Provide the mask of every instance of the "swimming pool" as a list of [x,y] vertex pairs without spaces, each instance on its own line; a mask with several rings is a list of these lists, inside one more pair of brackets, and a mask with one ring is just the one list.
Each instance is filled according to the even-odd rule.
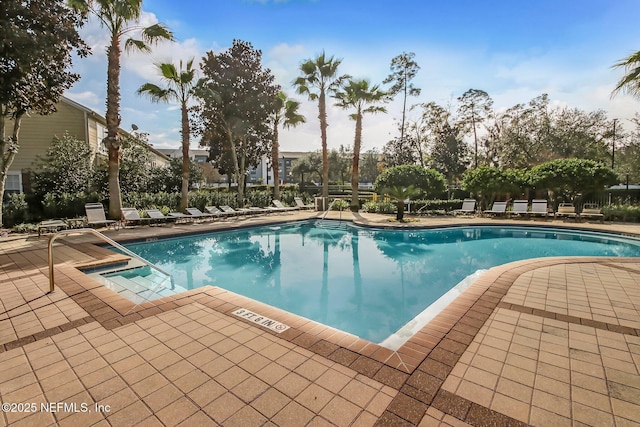
[[400,329],[458,283],[476,272],[513,261],[530,258],[556,256],[640,256],[640,240],[605,234],[532,227],[459,227],[442,229],[408,230],[371,229],[334,221],[306,221],[295,223],[255,227],[166,239],[151,242],[125,244],[127,248],[172,274],[174,283],[189,290],[206,285],[214,285],[356,335],[379,344]]

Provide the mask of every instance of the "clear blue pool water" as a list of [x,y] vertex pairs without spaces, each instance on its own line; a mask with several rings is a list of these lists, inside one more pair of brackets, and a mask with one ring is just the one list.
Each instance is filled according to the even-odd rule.
[[382,342],[466,277],[478,271],[521,259],[556,256],[640,256],[640,241],[605,234],[525,227],[470,227],[407,231],[363,228],[327,220],[322,227],[311,221],[290,224],[248,228],[124,245],[129,249],[172,274],[174,282],[184,288],[190,289],[206,285],[214,285],[356,335],[373,342]]

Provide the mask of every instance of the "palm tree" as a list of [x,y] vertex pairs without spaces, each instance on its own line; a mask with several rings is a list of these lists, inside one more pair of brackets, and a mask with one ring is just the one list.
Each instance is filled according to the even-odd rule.
[[107,49],[108,68],[107,73],[107,100],[106,121],[107,135],[103,140],[108,152],[109,215],[113,218],[120,218],[122,205],[119,178],[120,147],[121,143],[118,137],[118,131],[120,124],[120,82],[121,38],[131,33],[140,32],[140,39],[127,38],[124,45],[126,51],[137,50],[144,52],[150,52],[150,45],[161,40],[173,40],[173,35],[163,24],[155,24],[148,27],[143,27],[139,25],[142,8],[142,0],[68,0],[71,7],[83,13],[93,13],[100,21],[102,26],[107,28],[110,34],[110,43]]
[[629,94],[636,98],[640,98],[640,51],[634,53],[614,64],[614,68],[623,68],[625,71],[625,76],[618,82],[611,95],[614,96],[621,91]]
[[344,109],[351,108],[355,108],[356,112],[350,116],[356,123],[353,155],[352,176],[352,190],[351,207],[352,211],[357,211],[359,207],[358,186],[359,188],[359,162],[362,134],[362,118],[365,113],[369,113],[386,112],[386,108],[370,104],[388,101],[387,93],[381,90],[378,85],[370,86],[369,81],[365,79],[359,80],[350,79],[346,84],[337,91],[334,96],[339,101],[336,105]]
[[396,221],[402,221],[404,217],[404,201],[412,197],[416,197],[421,194],[421,190],[417,188],[412,185],[406,187],[396,186],[392,186],[382,191],[385,194],[396,201],[397,209]]
[[300,65],[300,69],[303,75],[299,77],[294,81],[293,85],[297,87],[298,94],[307,94],[310,100],[318,100],[319,116],[321,133],[322,151],[323,170],[322,177],[323,184],[322,197],[328,197],[328,177],[329,173],[328,162],[327,139],[326,129],[327,129],[326,97],[327,93],[334,93],[344,79],[350,78],[347,75],[337,76],[337,69],[341,62],[341,60],[336,59],[332,56],[327,58],[324,52],[314,59],[309,59],[305,61]]
[[[284,128],[294,127],[301,123],[306,122],[305,116],[298,114],[299,102],[289,99],[284,92],[279,92],[276,97],[274,120],[274,134],[272,148],[272,164],[274,184],[274,199],[279,200],[280,198],[278,168],[279,146],[278,135],[278,129],[281,122]],[[284,172],[284,164],[283,169]]]
[[184,211],[188,206],[189,177],[190,157],[189,159],[190,137],[190,131],[188,109],[188,104],[190,99],[193,94],[193,90],[196,83],[195,78],[196,73],[193,64],[193,58],[186,63],[184,69],[182,61],[179,62],[179,70],[173,63],[163,63],[155,64],[162,78],[168,85],[164,88],[152,83],[145,83],[136,91],[140,95],[146,95],[150,98],[152,102],[165,102],[176,101],[180,104],[181,112],[182,161],[182,182],[181,191],[180,210]]

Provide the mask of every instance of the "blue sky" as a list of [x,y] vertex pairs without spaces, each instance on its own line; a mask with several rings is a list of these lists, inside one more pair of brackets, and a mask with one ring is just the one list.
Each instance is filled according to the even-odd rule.
[[[610,118],[620,118],[623,124],[637,112],[640,102],[622,94],[610,100],[611,91],[623,73],[610,67],[617,61],[640,48],[640,28],[637,24],[640,8],[639,0],[557,0],[511,1],[361,0],[184,0],[180,1],[146,0],[143,4],[143,24],[162,22],[174,32],[177,42],[159,45],[150,55],[134,54],[123,56],[121,86],[122,127],[126,129],[133,123],[150,135],[150,142],[160,148],[178,147],[180,114],[176,105],[154,104],[134,93],[145,82],[159,82],[152,63],[185,60],[195,57],[197,63],[208,50],[218,52],[229,47],[234,39],[247,40],[263,52],[263,62],[274,74],[285,92],[300,101],[308,123],[295,129],[281,131],[282,150],[303,151],[320,149],[320,139],[316,104],[297,94],[291,86],[301,62],[324,51],[341,59],[340,72],[379,83],[389,74],[390,59],[403,52],[413,52],[421,69],[413,83],[423,91],[419,97],[409,99],[410,104],[432,101],[455,110],[455,99],[470,88],[485,90],[494,100],[494,109],[505,109],[548,92],[553,105],[575,107],[588,111],[604,109]],[[106,90],[106,33],[95,20],[82,29],[82,36],[93,46],[94,54],[87,59],[77,59],[74,66],[83,77],[66,95],[104,115]],[[364,117],[363,150],[381,147],[397,134],[397,122],[401,117],[401,105],[399,99],[386,106],[389,113]],[[349,112],[332,107],[329,112],[329,147],[352,146],[355,124],[348,118]]]

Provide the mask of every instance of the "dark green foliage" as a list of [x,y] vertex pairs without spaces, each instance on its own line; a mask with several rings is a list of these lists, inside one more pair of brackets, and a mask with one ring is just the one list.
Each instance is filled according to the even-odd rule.
[[393,187],[408,187],[412,185],[419,189],[424,194],[439,192],[443,191],[445,187],[445,179],[440,173],[432,169],[428,169],[417,165],[401,165],[388,168],[379,175],[374,183],[374,187],[377,192]]
[[57,198],[64,193],[72,193],[85,192],[90,188],[92,175],[91,160],[91,150],[88,144],[65,133],[62,137],[55,136],[44,157],[39,157],[37,162],[34,166],[36,171],[33,178],[36,196],[41,197],[48,193],[53,195]]
[[602,213],[604,214],[604,219],[608,221],[640,222],[640,206],[636,205],[612,205],[608,206],[604,206],[602,209]]
[[614,171],[601,163],[591,160],[571,158],[572,159],[560,159],[547,162],[536,166],[531,169],[529,173],[529,182],[533,187],[551,190],[554,194],[556,199],[562,198],[568,201],[573,201],[579,193],[585,193],[591,191],[600,190],[607,186],[617,183],[618,179]]
[[6,227],[11,227],[17,224],[26,222],[29,218],[28,206],[23,192],[19,194],[9,194],[7,201],[3,206],[4,215],[2,225]]

